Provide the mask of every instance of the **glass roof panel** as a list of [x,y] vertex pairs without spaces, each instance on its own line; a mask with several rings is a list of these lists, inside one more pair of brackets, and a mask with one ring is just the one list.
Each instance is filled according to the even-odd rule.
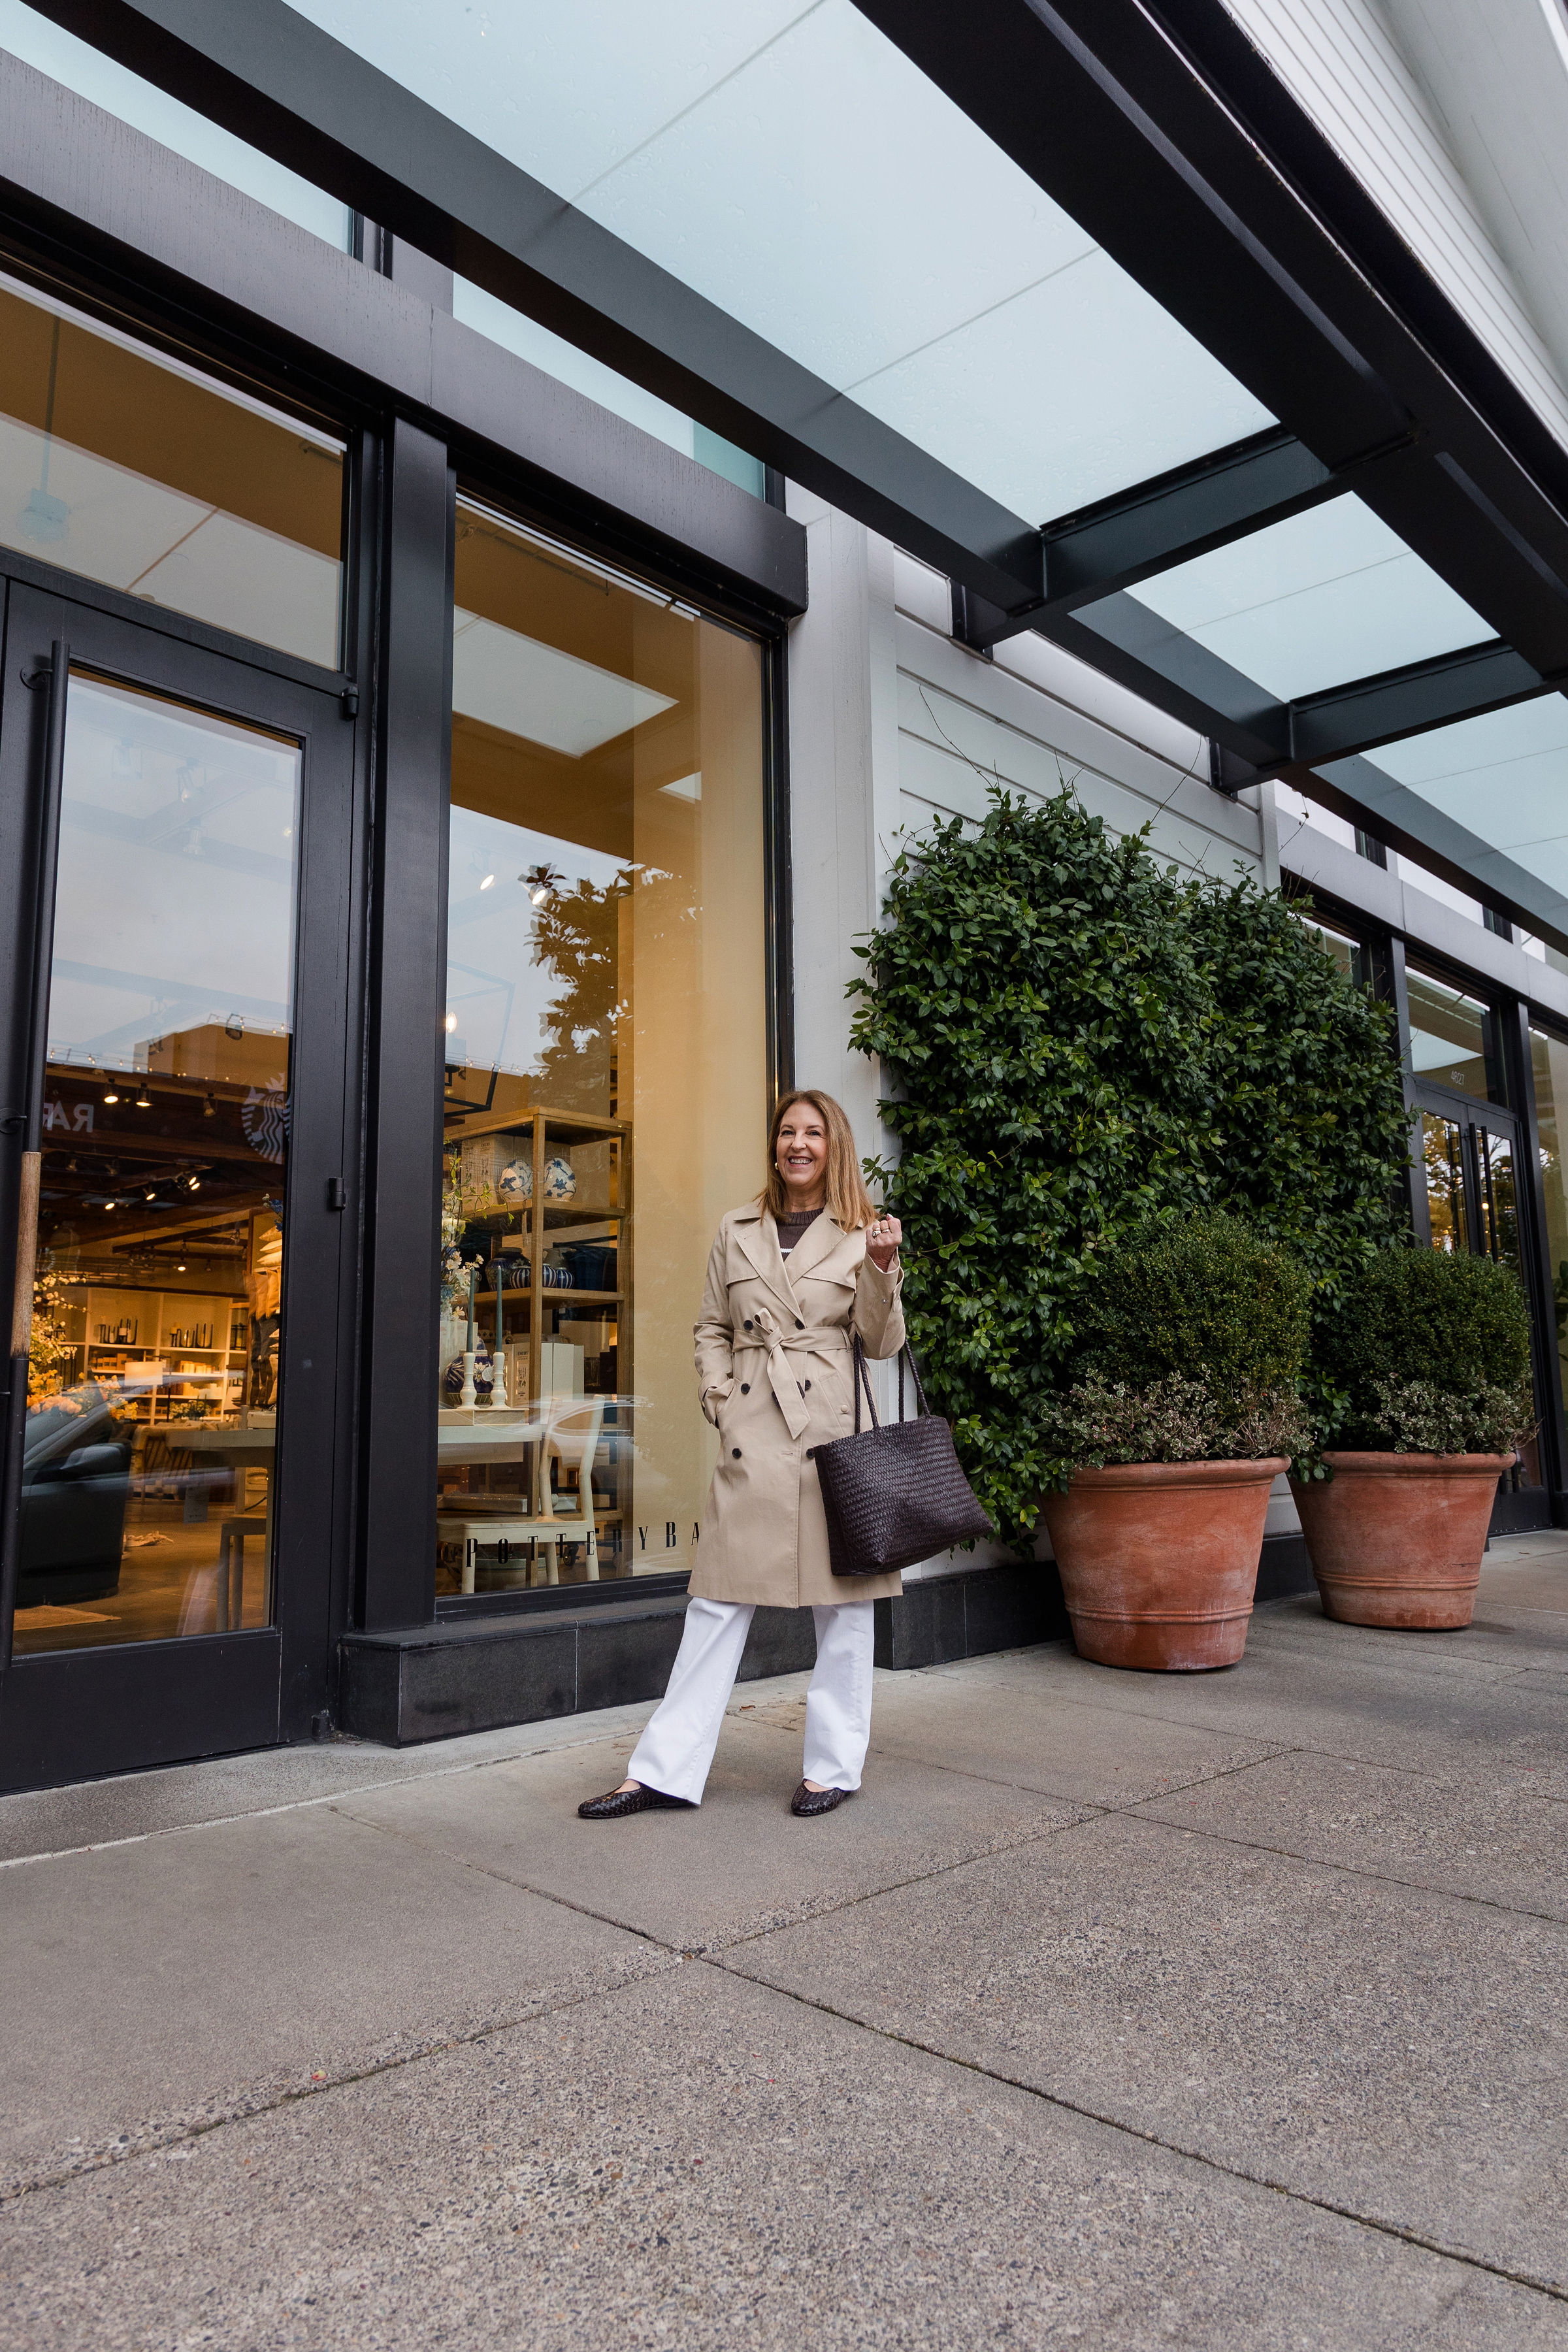
[[1568,896],[1568,699],[1551,694],[1504,709],[1467,719],[1382,748],[1371,755],[1369,762],[1555,889]]
[[577,0],[570,9],[533,0],[488,11],[453,0],[297,0],[300,12],[736,318],[1030,521],[1045,521],[1267,426],[1269,414],[847,0]]
[[1291,699],[1489,640],[1496,633],[1356,496],[1348,493],[1152,577],[1129,592],[1146,606],[1281,700]]
[[352,247],[353,214],[338,201],[24,4],[24,0],[0,0],[0,48],[343,251]]

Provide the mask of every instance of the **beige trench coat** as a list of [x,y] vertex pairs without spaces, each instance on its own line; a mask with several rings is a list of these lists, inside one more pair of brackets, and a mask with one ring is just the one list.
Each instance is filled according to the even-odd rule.
[[811,1449],[854,1430],[850,1330],[858,1330],[869,1358],[894,1356],[904,1343],[900,1266],[881,1273],[867,1256],[864,1231],[844,1231],[824,1211],[784,1260],[772,1214],[753,1202],[724,1215],[710,1255],[695,1343],[701,1409],[720,1431],[721,1453],[702,1520],[689,1591],[693,1597],[775,1606],[829,1604],[888,1597],[902,1591],[899,1574],[844,1580],[831,1573],[824,1507]]

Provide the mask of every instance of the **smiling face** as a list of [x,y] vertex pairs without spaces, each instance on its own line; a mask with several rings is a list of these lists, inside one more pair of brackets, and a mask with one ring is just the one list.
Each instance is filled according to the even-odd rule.
[[822,1115],[809,1101],[800,1100],[791,1104],[783,1115],[776,1139],[775,1158],[793,1210],[819,1209],[825,1202],[829,1136]]

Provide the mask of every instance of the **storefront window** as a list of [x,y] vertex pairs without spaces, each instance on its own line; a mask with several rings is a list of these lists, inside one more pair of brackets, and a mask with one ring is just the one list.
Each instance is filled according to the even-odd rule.
[[339,663],[343,491],[343,446],[16,281],[0,277],[0,545],[330,668]]
[[695,1402],[691,1336],[710,1238],[722,1212],[756,1190],[765,1114],[763,653],[756,642],[468,504],[460,506],[457,538],[440,1360],[437,1591],[456,1596],[687,1568],[716,1442]]
[[1352,935],[1321,916],[1309,914],[1301,919],[1331,955],[1345,977],[1358,987],[1369,984],[1368,956],[1364,945]]
[[1568,1043],[1550,1033],[1532,1026],[1530,1036],[1547,1248],[1552,1280],[1555,1344],[1568,1389],[1568,1168],[1563,1156],[1568,1144]]
[[1490,1007],[1436,976],[1411,964],[1407,969],[1411,1068],[1415,1080],[1488,1101],[1503,1104],[1507,1098],[1495,1017]]
[[120,684],[73,673],[68,697],[43,1115],[39,1267],[32,1324],[15,1637],[18,1654],[229,1632],[270,1622],[285,1179],[288,1154],[299,744]]

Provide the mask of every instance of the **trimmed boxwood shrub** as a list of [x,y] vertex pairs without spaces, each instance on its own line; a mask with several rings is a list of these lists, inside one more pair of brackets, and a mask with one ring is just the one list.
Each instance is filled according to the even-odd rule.
[[1062,1453],[1077,1466],[1134,1460],[1169,1461],[1295,1455],[1306,1440],[1298,1388],[1310,1336],[1311,1281],[1299,1261],[1239,1219],[1217,1210],[1167,1223],[1151,1221],[1109,1250],[1081,1315],[1078,1376],[1058,1413],[1056,1428]]
[[1516,1274],[1489,1259],[1413,1245],[1381,1252],[1352,1276],[1336,1306],[1321,1320],[1315,1351],[1324,1387],[1341,1399],[1330,1443],[1352,1449],[1437,1452],[1508,1452],[1534,1422],[1529,1310]]
[[1317,937],[1280,898],[1245,882],[1192,879],[1157,863],[1141,836],[1116,838],[1066,790],[1044,803],[994,790],[983,824],[940,823],[895,862],[883,923],[866,944],[852,1038],[881,1060],[891,1091],[882,1115],[902,1146],[896,1168],[869,1167],[909,1231],[904,1293],[910,1330],[977,1491],[1000,1528],[1017,1538],[1033,1529],[1040,1492],[1068,1474],[1056,1416],[1079,1360],[1083,1309],[1109,1248],[1151,1215],[1228,1208],[1301,1259],[1318,1298],[1332,1299],[1360,1260],[1388,1237],[1408,1146],[1391,1012],[1345,979]]

